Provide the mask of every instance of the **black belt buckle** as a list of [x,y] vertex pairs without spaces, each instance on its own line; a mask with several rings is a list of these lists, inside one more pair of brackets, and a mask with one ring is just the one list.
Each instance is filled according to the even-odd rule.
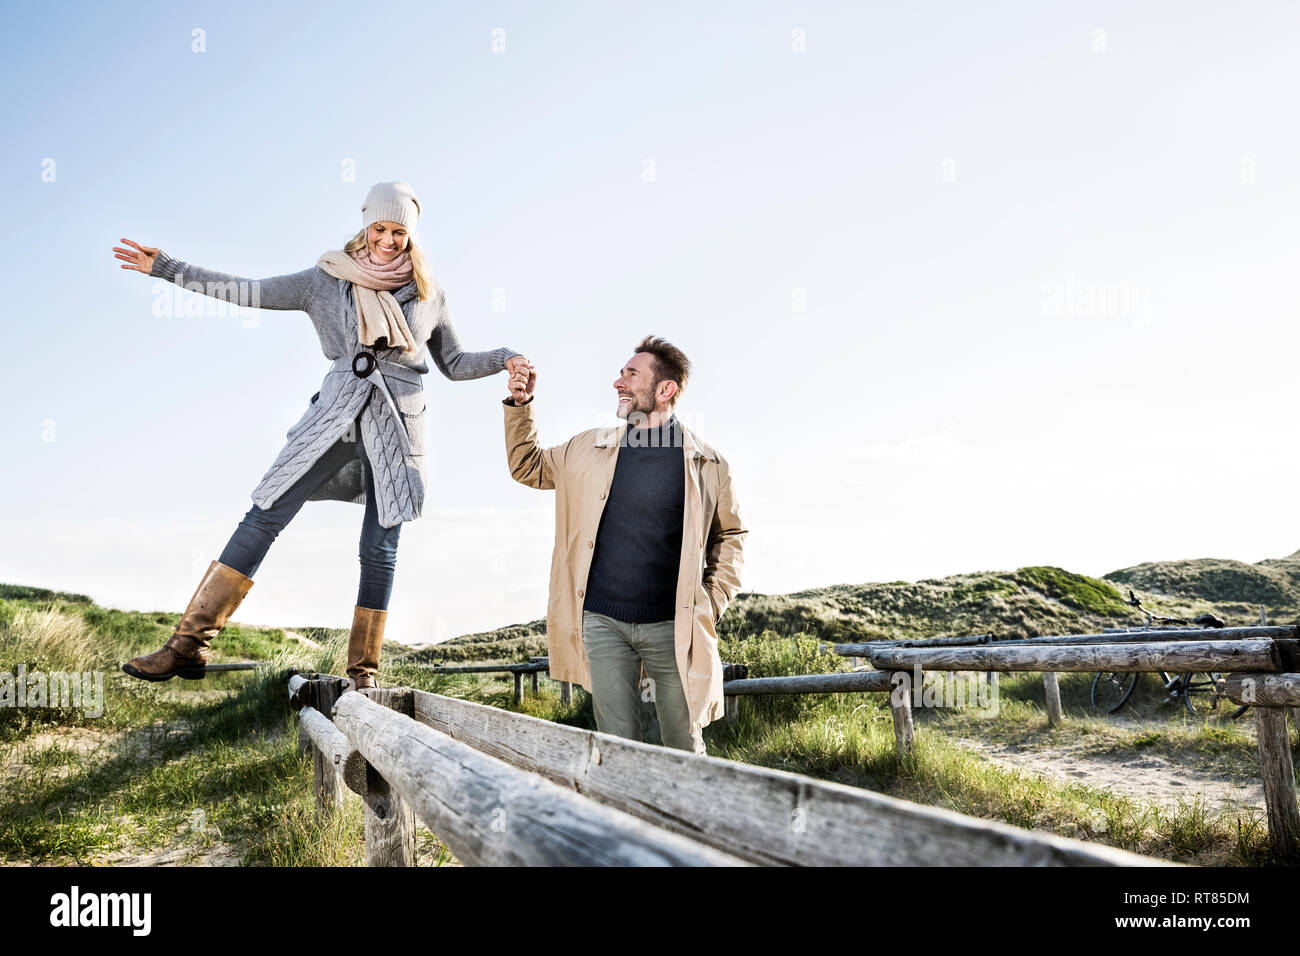
[[[377,366],[377,360],[375,356],[368,352],[363,351],[356,354],[352,361],[352,370],[357,377],[361,378],[365,378],[372,374]],[[365,370],[363,371],[358,368],[358,362],[364,359]]]

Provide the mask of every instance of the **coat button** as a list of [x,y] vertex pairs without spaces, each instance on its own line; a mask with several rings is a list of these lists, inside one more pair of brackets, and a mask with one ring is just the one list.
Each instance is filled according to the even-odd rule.
[[605,492],[603,492],[603,491],[599,493],[598,498],[602,500],[606,497]]
[[594,547],[594,542],[589,540],[587,543],[587,545],[589,549]]
[[576,591],[578,597],[580,598],[584,596],[584,592],[581,588]]

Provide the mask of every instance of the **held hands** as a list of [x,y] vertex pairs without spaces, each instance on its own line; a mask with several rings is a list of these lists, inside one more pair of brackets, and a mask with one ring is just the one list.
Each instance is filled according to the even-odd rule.
[[532,397],[537,377],[535,368],[524,356],[513,356],[506,362],[506,368],[510,376],[508,384],[512,401],[517,405],[525,404]]
[[125,261],[121,269],[132,269],[147,274],[151,273],[155,261],[160,250],[158,248],[142,246],[131,240],[122,237],[121,241],[132,247],[135,251],[119,247],[112,248],[116,258]]

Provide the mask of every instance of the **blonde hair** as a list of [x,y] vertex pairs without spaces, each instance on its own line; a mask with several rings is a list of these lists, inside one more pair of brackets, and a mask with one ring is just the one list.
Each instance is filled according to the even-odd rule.
[[[437,284],[431,273],[426,260],[408,231],[407,249],[413,269],[417,290],[417,298],[422,301],[432,299],[437,289]],[[344,252],[349,255],[368,249],[368,226],[364,227],[344,245]]]

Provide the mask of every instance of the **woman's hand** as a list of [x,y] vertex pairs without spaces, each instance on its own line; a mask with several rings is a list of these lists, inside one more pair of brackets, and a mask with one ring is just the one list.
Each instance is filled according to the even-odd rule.
[[513,356],[506,363],[507,370],[510,374],[509,385],[511,399],[517,405],[525,404],[532,397],[536,381],[536,371],[532,364],[524,356]]
[[117,247],[112,248],[117,259],[125,261],[121,269],[132,269],[149,275],[160,250],[158,248],[142,246],[131,240],[122,237],[121,241],[131,246],[134,250]]

